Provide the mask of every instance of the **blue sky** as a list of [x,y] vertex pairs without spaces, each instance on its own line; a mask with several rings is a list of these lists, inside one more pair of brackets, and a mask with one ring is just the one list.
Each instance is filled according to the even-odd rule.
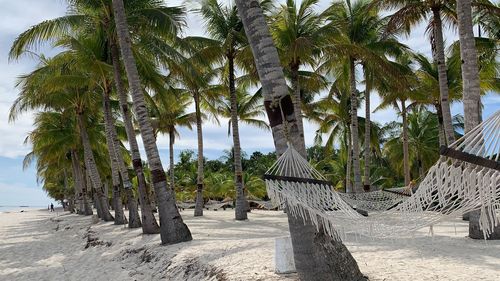
[[[30,167],[23,171],[22,162],[24,155],[30,151],[30,147],[23,144],[26,134],[31,130],[32,114],[25,114],[13,124],[7,121],[8,111],[18,91],[14,88],[16,77],[33,69],[35,64],[30,58],[24,58],[17,62],[9,62],[7,57],[10,46],[17,35],[31,26],[44,20],[64,15],[65,11],[65,0],[19,0],[15,1],[7,0],[0,0],[0,205],[29,205],[44,206],[53,200],[47,198],[44,191],[37,185],[34,168]],[[210,123],[204,124],[204,137],[205,155],[210,159],[218,158],[223,150],[231,148],[231,140],[227,135],[227,122],[223,119],[220,126]],[[241,140],[243,149],[249,153],[256,150],[265,151],[273,151],[273,143],[271,133],[246,126],[241,127]],[[424,33],[424,26],[418,26],[408,39],[404,37],[403,41],[413,49],[425,54],[430,55],[430,49],[427,37]],[[183,149],[196,149],[196,133],[186,130],[181,130],[181,138],[176,141],[176,154]],[[203,35],[202,23],[199,17],[193,14],[188,14],[188,21],[189,29],[185,30],[187,35]],[[485,117],[500,108],[500,96],[490,95],[482,100],[485,106]],[[382,123],[397,119],[396,113],[390,109],[373,113],[372,120]],[[168,158],[168,139],[162,135],[158,142],[162,159],[166,165]],[[315,126],[305,122],[306,144],[312,144]],[[458,37],[454,31],[446,30],[446,43],[450,43]],[[452,108],[453,114],[462,113],[461,104],[454,104]],[[322,0],[317,9],[321,9],[332,1]],[[372,109],[378,105],[379,101],[378,97],[373,96]],[[183,0],[167,1],[172,5],[182,4]],[[358,112],[363,115],[363,108]]]

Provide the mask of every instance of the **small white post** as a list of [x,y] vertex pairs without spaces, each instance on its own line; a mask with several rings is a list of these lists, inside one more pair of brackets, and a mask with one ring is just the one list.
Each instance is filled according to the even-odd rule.
[[275,272],[279,274],[291,273],[296,272],[295,264],[294,263],[293,250],[291,241],[291,237],[279,237],[275,239]]

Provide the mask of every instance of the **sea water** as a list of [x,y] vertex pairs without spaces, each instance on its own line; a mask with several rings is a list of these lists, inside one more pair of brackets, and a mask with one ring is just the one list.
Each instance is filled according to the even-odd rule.
[[[45,207],[41,206],[4,206],[0,206],[0,213],[11,212],[19,212],[23,210],[28,211],[26,210],[35,209],[42,209]],[[46,206],[45,209],[47,208]]]

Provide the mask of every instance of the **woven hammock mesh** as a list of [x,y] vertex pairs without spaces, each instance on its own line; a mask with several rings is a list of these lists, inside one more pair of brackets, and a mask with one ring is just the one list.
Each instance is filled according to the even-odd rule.
[[[500,153],[500,110],[448,147],[457,151],[489,160],[495,167],[474,164],[444,156],[431,168],[414,193],[404,188],[391,189],[390,192],[382,190],[355,194],[348,194],[335,191],[322,175],[317,171],[291,146],[279,158],[266,174],[266,186],[268,194],[275,206],[285,206],[292,215],[310,219],[319,231],[321,229],[335,239],[341,240],[353,234],[381,238],[412,236],[415,231],[451,217],[457,217],[474,210],[481,210],[479,224],[486,239],[499,223],[500,199],[500,174],[498,162]],[[355,208],[369,211],[369,216],[362,216]]]

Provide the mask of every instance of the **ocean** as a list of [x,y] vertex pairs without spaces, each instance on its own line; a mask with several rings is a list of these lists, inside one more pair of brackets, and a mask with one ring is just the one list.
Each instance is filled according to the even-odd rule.
[[22,206],[24,207],[16,206],[0,206],[0,213],[9,212],[18,212],[22,210],[37,209],[41,209],[45,208],[46,209],[48,207],[38,206]]

